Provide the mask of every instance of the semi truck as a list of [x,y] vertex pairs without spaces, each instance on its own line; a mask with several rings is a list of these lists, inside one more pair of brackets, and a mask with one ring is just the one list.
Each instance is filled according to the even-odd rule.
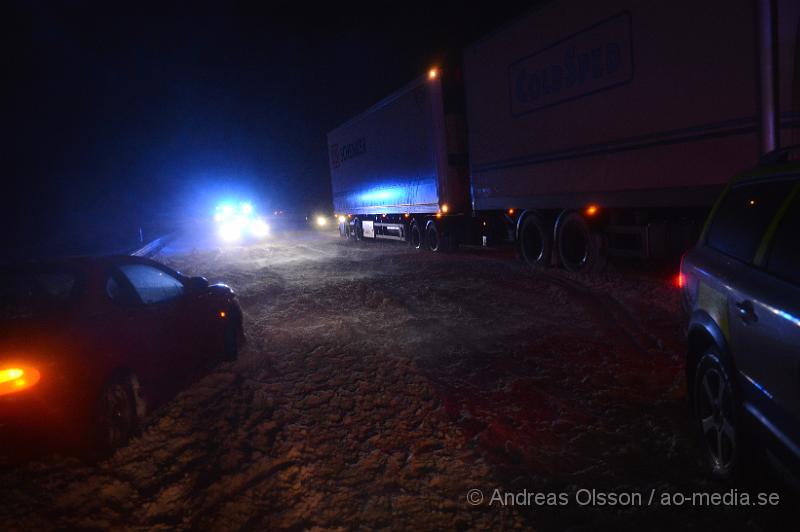
[[732,175],[756,165],[761,155],[800,142],[800,3],[795,0],[606,0],[558,0],[541,3],[530,12],[465,48],[460,64],[440,64],[328,134],[333,202],[344,238],[398,240],[428,251],[453,249],[460,243],[492,244],[512,241],[527,262],[538,268],[557,265],[578,273],[598,269],[611,256],[650,258],[678,254],[691,245],[711,205]]

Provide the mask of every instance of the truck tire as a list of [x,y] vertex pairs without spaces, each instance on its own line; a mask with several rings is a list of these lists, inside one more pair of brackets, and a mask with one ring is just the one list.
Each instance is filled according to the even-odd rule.
[[605,265],[606,259],[602,235],[591,229],[581,215],[576,212],[569,212],[559,217],[556,229],[556,244],[560,263],[568,271],[579,273],[585,273],[600,270]]
[[523,258],[529,265],[535,268],[544,268],[549,267],[552,250],[552,241],[551,232],[536,214],[531,213],[525,216],[521,225],[519,235],[520,250]]
[[440,250],[442,245],[439,231],[434,221],[432,220],[428,222],[425,233],[425,242],[427,249],[433,252],[436,252]]
[[421,231],[418,224],[415,221],[411,226],[409,234],[409,245],[413,248],[418,250],[422,248],[423,244],[422,232]]

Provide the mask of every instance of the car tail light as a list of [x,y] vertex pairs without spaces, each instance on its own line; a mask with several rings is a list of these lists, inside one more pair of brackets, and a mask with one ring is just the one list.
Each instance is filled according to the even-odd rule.
[[696,275],[691,267],[691,263],[687,263],[687,257],[690,252],[685,252],[681,258],[680,263],[679,270],[674,280],[674,284],[681,291],[681,300],[684,310],[689,311],[693,308],[697,293],[698,281]]
[[36,385],[39,381],[41,376],[39,371],[35,368],[31,366],[21,365],[14,364],[0,367],[0,396],[19,392],[30,388]]

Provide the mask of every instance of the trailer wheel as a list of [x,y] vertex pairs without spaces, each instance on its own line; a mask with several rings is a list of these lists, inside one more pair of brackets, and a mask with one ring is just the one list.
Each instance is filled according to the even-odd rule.
[[576,212],[571,212],[561,216],[557,224],[556,235],[559,260],[563,267],[569,271],[583,273],[600,270],[605,264],[606,260],[602,235],[591,229],[580,214]]
[[363,240],[363,230],[362,225],[360,219],[355,219],[353,225],[352,234],[352,238],[357,241]]
[[552,247],[552,242],[551,233],[545,226],[541,219],[536,214],[529,214],[524,219],[520,228],[519,240],[521,253],[525,261],[531,266],[537,268],[545,268],[549,266]]
[[409,236],[409,243],[412,248],[417,249],[421,249],[423,241],[421,232],[418,224],[415,221],[411,226]]
[[429,221],[426,228],[425,236],[425,240],[428,250],[435,252],[439,251],[441,247],[441,242],[440,235],[438,229],[433,221]]

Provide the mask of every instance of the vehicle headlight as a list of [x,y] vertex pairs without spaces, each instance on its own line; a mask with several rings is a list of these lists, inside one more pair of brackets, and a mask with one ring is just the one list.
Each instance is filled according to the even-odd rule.
[[241,237],[241,227],[239,223],[235,221],[230,221],[221,225],[218,233],[220,238],[228,242],[238,241]]
[[327,218],[323,216],[317,216],[316,221],[317,226],[322,227],[326,225],[327,223]]
[[262,219],[255,219],[251,224],[250,229],[253,236],[257,238],[262,238],[267,236],[269,232],[269,227],[267,223]]

